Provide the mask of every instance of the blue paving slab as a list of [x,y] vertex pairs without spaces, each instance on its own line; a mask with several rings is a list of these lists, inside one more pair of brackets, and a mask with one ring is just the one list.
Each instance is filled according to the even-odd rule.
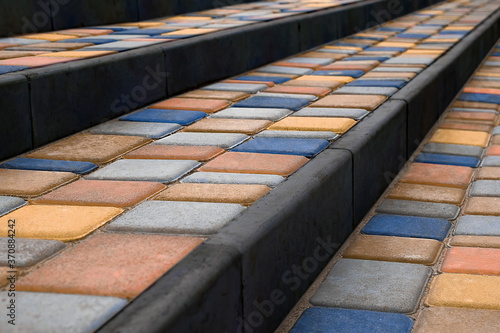
[[119,35],[120,34],[141,35],[147,35],[151,36],[160,35],[164,33],[167,33],[172,32],[177,30],[169,29],[162,29],[146,28],[144,29],[130,29],[109,34],[109,36]]
[[353,47],[358,47],[364,49],[368,48],[369,46],[370,45],[360,44],[349,43],[340,42],[338,43],[332,44],[335,46]]
[[426,34],[408,33],[402,33],[397,35],[394,37],[402,38],[419,39],[429,38],[432,35]]
[[378,47],[374,46],[376,47],[370,47],[365,50],[366,51],[385,51],[392,52],[396,51],[399,52],[403,52],[407,50],[407,48],[403,47]]
[[266,97],[254,96],[242,101],[237,103],[232,106],[237,107],[262,108],[281,108],[296,111],[309,104],[309,101],[304,99],[292,98]]
[[[451,223],[443,219],[428,218],[411,216],[391,215],[380,214],[372,217],[370,220],[362,230],[363,233],[371,235],[396,236],[401,237],[422,238],[435,239],[441,241],[446,237],[451,227]],[[499,232],[500,230],[500,222],[499,224]]]
[[402,28],[386,27],[381,27],[377,29],[375,30],[378,31],[376,30],[381,31],[398,32],[401,32],[406,30],[406,28]]
[[410,313],[415,311],[422,291],[432,271],[428,266],[414,264],[378,261],[372,260],[340,259],[333,267],[310,300],[310,303],[316,306],[331,307],[402,313]]
[[312,157],[316,155],[326,148],[329,144],[328,140],[314,139],[305,139],[283,138],[256,138],[246,142],[232,149],[232,151],[240,152],[259,153],[275,154],[298,155],[308,157]]
[[148,109],[140,111],[125,116],[120,118],[120,120],[129,121],[151,122],[170,123],[176,123],[180,125],[188,125],[207,116],[206,112],[198,111],[179,110],[157,109]]
[[355,78],[357,78],[365,74],[365,72],[361,70],[320,70],[312,73],[310,75],[332,76],[349,76]]
[[27,66],[0,66],[0,75],[19,71],[26,69],[27,69],[31,68]]
[[290,78],[285,77],[265,76],[241,76],[243,77],[234,78],[234,80],[243,81],[259,81],[272,82],[276,84],[280,84],[286,82],[290,80]]
[[72,172],[78,174],[85,174],[90,172],[98,168],[98,166],[90,162],[71,161],[59,160],[38,159],[30,158],[16,158],[11,160],[0,165],[0,168],[11,169],[31,170],[46,171]]
[[460,217],[457,222],[454,232],[455,235],[464,235],[487,236],[500,236],[500,217],[494,216],[468,215]]
[[365,40],[369,40],[382,41],[386,39],[382,37],[374,37],[358,36],[350,36],[349,39],[354,39]]
[[413,326],[413,321],[408,317],[402,314],[349,309],[331,308],[314,307],[308,309],[304,312],[289,333],[331,332],[369,333],[409,333]]
[[0,216],[1,216],[10,212],[26,204],[26,201],[20,198],[7,196],[0,196]]
[[472,167],[474,168],[479,166],[480,160],[474,157],[465,156],[449,155],[438,154],[426,153],[422,153],[416,157],[415,162],[424,163],[438,164],[449,165],[461,166]]
[[349,83],[345,86],[356,87],[385,87],[402,88],[405,84],[406,86],[406,81],[402,80],[378,80],[365,79],[361,80],[357,80]]
[[92,27],[91,29],[109,30],[113,30],[115,32],[130,30],[136,29],[133,27],[129,27],[111,26],[103,26],[101,27]]
[[440,34],[443,35],[465,35],[469,33],[471,31],[454,31],[448,30],[450,31],[441,31]]
[[100,38],[95,38],[89,37],[87,38],[69,39],[57,41],[57,42],[66,43],[92,43],[96,45],[110,43],[119,41],[119,39],[114,39],[110,38],[106,39]]
[[476,102],[492,103],[496,104],[500,104],[500,95],[487,94],[473,93],[463,93],[457,100]]
[[500,57],[500,52],[495,52],[491,55],[493,56]]
[[390,57],[374,56],[353,56],[355,57],[351,57],[342,59],[342,61],[359,61],[374,60],[378,61],[383,62],[389,59],[390,59]]

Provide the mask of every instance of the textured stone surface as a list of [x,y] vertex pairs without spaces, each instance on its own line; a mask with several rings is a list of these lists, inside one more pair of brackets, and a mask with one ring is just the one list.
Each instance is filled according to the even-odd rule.
[[166,187],[160,183],[146,182],[134,182],[118,181],[96,180],[80,180],[60,188],[34,200],[33,203],[38,204],[72,205],[95,206],[130,207],[149,197]]
[[304,108],[298,111],[293,114],[294,117],[339,117],[352,118],[357,120],[362,118],[370,113],[364,109],[342,108],[314,108]]
[[[25,267],[33,265],[40,261],[45,259],[64,248],[66,246],[63,242],[52,240],[29,239],[21,238],[15,238],[15,267]],[[9,239],[11,238],[4,237],[0,237],[0,247],[4,249],[8,249]],[[9,265],[7,256],[3,256],[0,260],[0,266],[7,266]]]
[[4,237],[8,237],[8,220],[15,220],[16,237],[25,238],[48,239],[66,241],[76,240],[84,237],[121,213],[123,210],[118,208],[104,207],[59,206],[55,205],[31,205],[23,207],[0,218],[0,236]]
[[264,90],[268,88],[268,86],[264,84],[259,84],[245,83],[217,83],[201,88],[202,89],[212,90],[219,91],[236,91],[250,93],[255,93],[259,91]]
[[123,159],[115,162],[87,176],[86,179],[101,180],[113,180],[136,181],[146,181],[166,183],[174,181],[200,165],[197,161],[187,160],[153,160],[131,159]]
[[409,333],[413,325],[413,321],[405,315],[400,314],[369,311],[344,309],[314,307],[306,310],[294,326],[290,332],[291,333],[320,332],[363,332],[386,333]]
[[170,234],[195,234],[199,235],[212,234],[225,225],[243,211],[246,208],[238,204],[195,202],[167,201],[148,201],[138,206],[131,211],[109,224],[106,230],[113,231],[130,232],[165,233]]
[[259,132],[267,127],[273,123],[267,120],[247,119],[234,119],[212,118],[207,118],[199,121],[183,129],[186,132],[194,132],[217,133],[242,133],[250,135]]
[[[74,295],[50,293],[16,292],[16,312],[17,318],[24,318],[21,320],[16,320],[15,332],[68,332],[83,333],[95,331],[116,313],[127,305],[127,301],[119,298],[83,295]],[[8,295],[8,291],[0,293],[0,305],[5,309],[9,304],[11,299]]]
[[78,177],[74,174],[65,172],[50,172],[42,171],[20,170],[14,170],[0,169],[0,194],[3,195],[31,196],[40,195],[48,191],[61,185],[76,179]]
[[310,103],[305,99],[291,98],[269,97],[261,97],[258,95],[250,98],[246,100],[236,103],[235,107],[263,108],[280,108],[293,110],[296,111]]
[[479,333],[488,333],[496,331],[500,331],[500,311],[488,310],[468,309],[441,307],[433,307],[429,308],[424,308],[417,318],[414,327],[415,333],[432,333],[436,332],[445,333],[468,333],[472,332]]
[[349,118],[313,117],[286,117],[267,128],[270,130],[281,130],[304,131],[327,131],[341,134],[347,131],[356,124],[355,120]]
[[229,101],[213,99],[204,99],[182,98],[172,98],[153,105],[152,104],[151,108],[163,109],[180,110],[203,111],[203,112],[212,113],[224,109],[230,105]]
[[286,179],[281,176],[277,175],[255,174],[230,173],[214,172],[196,172],[184,178],[183,178],[181,182],[186,183],[197,183],[220,184],[261,184],[269,186],[276,186],[280,183]]
[[483,248],[500,248],[500,236],[477,236],[461,235],[457,235],[452,237],[450,241],[450,245],[453,246],[478,247]]
[[388,198],[404,200],[425,201],[440,203],[447,203],[460,205],[463,201],[465,194],[465,190],[457,188],[427,185],[404,183],[398,183],[388,195]]
[[455,247],[447,250],[443,261],[440,268],[442,272],[487,275],[500,275],[500,249],[477,248],[471,247]]
[[154,144],[169,145],[183,145],[206,146],[217,146],[221,148],[229,149],[243,142],[249,138],[247,135],[234,133],[190,133],[185,132],[172,135],[154,142]]
[[500,310],[500,290],[497,285],[500,283],[500,276],[492,276],[461,274],[449,274],[445,273],[435,277],[431,282],[429,292],[425,300],[425,304],[429,306],[459,307],[466,308],[483,309]]
[[26,201],[20,198],[14,197],[4,196],[0,196],[0,216],[1,216],[14,210],[25,205]]
[[[67,294],[80,294],[129,298],[135,297],[161,276],[201,243],[202,239],[191,237],[182,237],[154,235],[109,234],[102,233],[88,239],[58,256],[40,268],[27,275],[17,282],[18,289],[25,291],[48,292]],[[143,267],[149,268],[145,271]]]
[[475,168],[479,166],[480,160],[474,157],[466,156],[460,156],[440,154],[422,153],[415,158],[414,162],[421,163],[426,163],[448,165],[453,165],[471,167]]
[[465,188],[468,186],[473,174],[473,169],[466,167],[457,166],[437,165],[418,163],[412,163],[408,168],[405,174],[401,177],[400,181],[409,183],[413,183],[429,185],[448,186],[452,187]]
[[483,159],[481,166],[488,167],[499,167],[500,165],[500,156],[488,156]]
[[241,119],[262,119],[267,120],[276,121],[292,113],[292,111],[287,109],[260,108],[242,108],[232,107],[215,113],[210,117],[215,118]]
[[474,196],[500,197],[500,180],[478,180],[474,182],[473,183],[469,192],[469,195]]
[[500,216],[500,198],[496,197],[471,197],[466,203],[465,207],[463,209],[464,214],[477,215],[491,215]]
[[377,212],[385,214],[408,215],[426,217],[434,218],[453,219],[458,215],[460,208],[452,204],[448,204],[428,202],[408,201],[404,200],[386,199],[381,203],[377,209]]
[[417,305],[421,291],[431,273],[430,268],[421,265],[365,260],[341,259],[334,266],[324,281],[310,300],[313,305],[319,306],[336,307],[405,313],[413,312]]
[[438,241],[430,239],[422,239],[402,237],[372,236],[373,235],[358,235],[347,249],[342,256],[346,258],[384,261],[401,262],[429,265],[433,265],[436,261],[443,247],[442,243]]
[[328,96],[318,101],[311,104],[311,107],[324,107],[347,108],[360,108],[365,109],[370,111],[373,110],[386,100],[387,98],[386,96],[376,95],[343,95],[340,94]]
[[267,130],[259,133],[255,136],[256,138],[260,137],[267,138],[286,138],[307,139],[316,139],[333,140],[339,137],[339,135],[333,132],[323,131],[281,131]]
[[94,170],[99,166],[89,162],[68,161],[50,160],[43,159],[23,158],[16,158],[4,163],[0,165],[0,168],[12,169],[27,170],[49,171],[68,172],[72,172],[78,174],[85,174]]
[[488,236],[500,236],[500,217],[492,216],[470,215],[466,215],[460,217],[457,221],[456,227],[454,233],[456,235],[465,235]]
[[423,147],[423,152],[429,153],[442,154],[446,154],[464,156],[470,156],[472,157],[481,158],[484,150],[480,147],[471,146],[463,145],[445,144],[435,143],[428,143]]
[[129,122],[133,122],[158,123],[170,123],[183,126],[188,125],[203,118],[207,116],[206,112],[198,111],[177,110],[155,109],[146,109],[129,114],[120,118],[120,120]]
[[159,139],[182,128],[177,124],[157,123],[118,121],[111,121],[113,122],[108,122],[93,128],[90,132],[93,134],[108,134],[119,135],[142,136],[153,139]]
[[150,159],[187,160],[206,161],[224,152],[224,150],[215,146],[185,146],[177,145],[179,146],[157,145],[147,145],[125,155],[124,159]]
[[233,149],[232,151],[241,152],[255,153],[276,154],[297,155],[312,157],[316,155],[326,148],[329,144],[329,142],[325,140],[315,139],[305,139],[283,138],[255,138],[244,143]]
[[488,133],[475,131],[456,130],[446,129],[438,129],[432,136],[429,140],[430,142],[446,144],[467,145],[482,147],[483,148],[487,146],[489,139],[490,135]]

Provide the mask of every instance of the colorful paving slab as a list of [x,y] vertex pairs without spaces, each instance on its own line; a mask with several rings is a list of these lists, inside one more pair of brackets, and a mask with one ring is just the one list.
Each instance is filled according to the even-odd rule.
[[[493,1],[473,0],[469,2],[447,2],[348,37],[301,54],[157,103],[148,107],[0,163],[0,236],[7,239],[15,227],[19,253],[14,268],[19,276],[18,288],[31,305],[25,311],[45,317],[44,309],[37,309],[47,301],[84,307],[94,303],[99,312],[81,311],[72,322],[86,321],[82,331],[92,331],[137,296],[202,243],[282,183],[339,138],[361,122],[487,18],[500,5]],[[469,90],[454,106],[466,110],[450,111],[444,119],[448,127],[437,128],[426,144],[426,149],[406,171],[341,261],[314,299],[318,307],[307,314],[317,327],[355,325],[381,331],[409,331],[413,325],[411,314],[421,305],[421,293],[448,242],[451,228],[459,236],[495,238],[459,240],[471,247],[495,247],[500,233],[497,182],[500,178],[498,116],[498,93],[493,80],[481,80],[480,90]],[[32,53],[45,47],[48,53],[0,59],[0,73],[121,52],[161,42],[171,42],[228,28],[343,5],[349,1],[296,1],[266,2],[230,7],[234,10],[220,15],[207,12],[145,22],[40,34],[0,40]],[[449,294],[449,282],[433,283],[430,301],[456,305],[457,297]],[[486,257],[470,272],[451,259],[441,275],[455,275],[445,269],[462,270],[464,277],[487,271],[480,263],[495,261],[497,253],[488,250]],[[490,274],[476,286],[485,295],[491,290]],[[61,318],[45,325],[74,331]],[[497,309],[493,293],[480,308]],[[333,311],[339,315],[339,320],[322,318]],[[307,323],[298,325],[293,332],[307,331]],[[460,34],[444,33],[462,29],[464,25],[471,26]],[[453,128],[448,124],[483,126]],[[475,252],[461,254],[470,261]],[[1,52],[15,52],[4,46]],[[34,323],[26,322],[28,332]],[[369,326],[376,320],[379,326]]]
[[[332,261],[330,270],[297,306],[300,310],[291,314],[277,332],[329,332],[335,330],[362,332],[376,331],[391,332],[491,332],[499,330],[500,320],[500,186],[498,169],[491,157],[497,157],[497,136],[500,136],[498,111],[500,91],[476,89],[474,82],[484,73],[496,73],[500,65],[487,62],[477,71],[449,110],[445,112],[432,131],[384,195]],[[479,124],[490,124],[470,131],[459,128],[443,127],[443,124]],[[496,87],[495,81],[481,81],[485,87]],[[383,318],[380,313],[396,316]],[[366,318],[374,318],[381,317],[368,322]],[[462,101],[476,103],[464,105]],[[348,323],[349,329],[342,328]]]

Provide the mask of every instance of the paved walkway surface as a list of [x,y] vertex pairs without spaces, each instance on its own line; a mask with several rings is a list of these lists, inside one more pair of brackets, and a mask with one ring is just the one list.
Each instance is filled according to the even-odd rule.
[[[15,284],[19,332],[47,331],[88,332],[96,329],[126,305],[206,239],[283,181],[375,109],[457,43],[499,7],[498,1],[449,1],[322,47],[164,101],[1,163],[0,170],[0,231],[5,254],[0,261],[0,281],[13,283],[4,287],[0,300],[4,309],[10,302],[9,290]],[[398,220],[386,214],[402,215],[411,212],[431,212],[436,220],[408,218],[417,235],[426,235],[421,256],[414,259],[410,250],[393,256],[399,258],[412,258],[414,264],[345,259],[332,276],[345,276],[342,293],[353,291],[348,298],[350,306],[336,302],[327,285],[315,297],[318,306],[353,307],[362,303],[371,310],[410,312],[415,308],[421,291],[432,271],[427,265],[434,262],[450,224],[446,219],[455,219],[459,208],[440,197],[458,203],[474,172],[471,166],[449,167],[451,171],[449,185],[434,203],[409,202],[401,211],[401,196],[390,199],[378,209],[386,209],[374,227],[387,232]],[[486,148],[496,115],[495,58],[493,54],[488,69],[483,71],[490,80],[478,79],[461,98],[461,108],[475,108],[454,112],[430,141],[437,144],[464,144]],[[444,274],[434,280],[428,304],[450,304],[449,286],[473,280],[467,275]],[[416,169],[414,177],[437,176],[428,162],[478,159],[481,155],[458,157],[436,154],[432,150],[420,156],[424,170]],[[466,210],[470,214],[498,214],[498,199],[478,197],[469,200]],[[490,307],[498,306],[492,277],[473,274],[476,288],[485,294]],[[376,300],[356,295],[355,280],[365,284],[375,270],[379,273],[380,286],[373,284]],[[400,195],[417,195],[426,200],[426,189],[413,188],[400,188]],[[381,296],[391,281],[401,285],[386,298]],[[450,268],[465,254],[450,251]],[[479,182],[478,191],[490,190],[495,184]],[[464,227],[484,221],[476,218],[465,218]],[[497,157],[491,156],[481,162],[499,165]],[[488,101],[487,112],[478,111],[485,97]],[[486,174],[498,178],[497,170],[493,169]],[[411,238],[397,239],[406,246]],[[8,249],[16,250],[14,257],[8,257]],[[408,236],[410,231],[401,231],[398,236]],[[412,248],[420,249],[421,244],[414,243]]]
[[183,15],[139,22],[133,22],[93,27],[79,28],[25,35],[6,38],[0,38],[0,74],[11,73],[26,69],[91,58],[99,57],[161,43],[172,42],[228,29],[246,26],[259,22],[264,22],[340,6],[364,0],[294,0],[280,1],[271,1],[232,5]]
[[[455,333],[500,331],[500,125],[498,114],[500,99],[500,46],[497,46],[471,79],[420,147],[417,152],[362,224],[346,243],[319,279],[278,331],[283,332],[425,332]],[[290,328],[300,314],[300,319]]]

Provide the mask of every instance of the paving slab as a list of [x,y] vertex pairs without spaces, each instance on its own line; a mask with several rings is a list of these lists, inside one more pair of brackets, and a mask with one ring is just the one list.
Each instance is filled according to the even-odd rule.
[[221,91],[234,91],[250,93],[255,93],[259,91],[264,90],[268,88],[268,86],[264,84],[241,83],[214,83],[216,84],[209,85],[202,88],[201,89]]
[[316,87],[310,87],[290,86],[279,85],[272,87],[266,89],[265,92],[279,93],[298,94],[303,94],[314,95],[320,97],[325,96],[332,91],[328,88]]
[[430,288],[424,303],[428,306],[453,307],[498,310],[500,309],[500,289],[497,287],[500,282],[500,276],[470,275],[472,274],[452,274],[444,273],[433,278],[430,285]]
[[485,148],[488,144],[490,136],[488,133],[481,132],[475,131],[457,130],[447,129],[438,129],[432,136],[429,140],[429,142],[448,144],[467,145],[480,147]]
[[265,92],[261,92],[256,95],[259,97],[263,97],[284,98],[294,98],[307,100],[311,102],[317,100],[318,98],[317,96],[313,95],[304,94],[292,93],[293,94],[285,93],[277,93]]
[[175,132],[182,128],[179,124],[170,124],[130,121],[111,121],[98,126],[90,130],[90,133],[95,134],[124,135],[137,136],[141,136],[153,139],[159,139]]
[[355,120],[350,118],[334,117],[292,117],[290,116],[279,121],[267,128],[270,130],[276,130],[309,131],[326,131],[341,134],[347,131],[356,124]]
[[345,258],[371,260],[412,263],[416,264],[431,265],[435,264],[444,246],[441,242],[431,239],[423,239],[403,237],[394,237],[370,235],[358,235],[346,250],[341,255]]
[[172,234],[188,234],[203,235],[212,234],[216,232],[243,211],[245,207],[237,204],[225,203],[191,202],[173,201],[149,201],[141,204],[126,214],[109,224],[105,230],[112,231],[134,233],[138,232]]
[[271,125],[273,123],[267,120],[253,119],[236,119],[214,118],[205,118],[183,129],[184,132],[192,132],[215,133],[243,133],[249,135],[259,132]]
[[[201,238],[156,235],[110,234],[102,233],[88,239],[51,260],[42,267],[25,276],[16,283],[19,291],[51,292],[65,294],[81,294],[101,296],[111,296],[123,298],[134,298],[148,287],[202,242]],[[146,272],[142,267],[148,267]]]
[[277,66],[270,65],[268,66],[261,67],[257,69],[258,72],[267,73],[285,74],[300,75],[306,75],[312,73],[311,69],[293,67]]
[[417,318],[414,327],[415,333],[431,333],[435,332],[446,333],[467,333],[471,332],[482,333],[487,333],[500,330],[500,322],[498,319],[500,316],[500,311],[472,309],[441,307],[432,307],[430,308],[424,308]]
[[468,156],[477,158],[481,158],[484,151],[484,149],[480,147],[471,146],[463,145],[445,144],[435,143],[429,143],[424,146],[422,151],[425,153],[442,154],[464,156]]
[[49,159],[75,161],[85,161],[99,164],[108,162],[124,154],[151,141],[142,137],[111,135],[78,134],[48,145],[23,156],[30,158]]
[[446,203],[459,205],[463,202],[466,192],[462,189],[449,187],[426,185],[406,183],[399,183],[390,191],[387,197],[393,199],[405,200],[422,201],[441,203]]
[[472,185],[470,190],[469,195],[473,196],[494,197],[500,197],[500,180],[476,180]]
[[[15,267],[26,267],[31,266],[49,257],[64,248],[65,244],[62,241],[50,240],[30,239],[22,238],[15,238]],[[9,237],[0,237],[0,244],[1,248],[8,249]],[[5,267],[9,266],[8,258],[5,256],[0,259],[0,265]]]
[[196,183],[219,184],[260,184],[270,186],[276,186],[280,183],[286,179],[278,175],[256,174],[229,173],[217,172],[196,172],[180,180],[183,183]]
[[49,193],[32,201],[32,203],[37,204],[69,205],[94,206],[123,207],[130,207],[144,200],[165,188],[165,186],[159,183],[134,181],[135,182],[99,180],[79,180]]
[[[95,331],[119,311],[127,305],[127,301],[121,298],[83,295],[75,295],[52,293],[16,292],[16,315],[23,320],[16,320],[15,332],[68,332],[83,333]],[[0,303],[2,307],[7,307],[11,299],[7,291],[0,293]],[[44,321],[39,319],[44,317]]]
[[0,196],[0,216],[8,213],[20,207],[24,206],[24,205],[28,202],[23,199],[15,197],[5,196]]
[[123,209],[108,207],[93,207],[71,206],[45,205],[31,205],[23,207],[0,218],[0,236],[8,237],[8,220],[14,220],[21,223],[15,223],[16,237],[25,238],[48,239],[66,241],[71,241],[83,238],[121,213]]
[[405,315],[392,313],[358,310],[314,307],[306,309],[289,333],[321,332],[336,331],[362,332],[391,333],[409,333],[413,325],[413,321]]
[[290,80],[291,79],[285,76],[274,76],[271,74],[262,73],[261,75],[248,75],[239,77],[232,79],[236,82],[270,82],[275,84],[279,84],[284,83]]
[[193,123],[207,116],[206,112],[198,111],[177,110],[155,109],[148,109],[140,111],[125,116],[120,118],[120,120],[131,122],[164,123],[172,123],[180,125],[188,125]]
[[405,84],[406,86],[406,81],[402,80],[385,80],[377,79],[379,80],[371,79],[358,79],[358,80],[351,82],[346,85],[346,87],[383,87],[402,88]]
[[200,165],[199,162],[191,160],[153,160],[131,159],[124,159],[115,162],[97,171],[86,176],[86,179],[97,180],[113,180],[136,181],[145,181],[167,183],[174,181],[186,174]]
[[362,230],[363,233],[372,235],[391,236],[406,237],[435,239],[441,242],[446,237],[452,225],[448,221],[441,219],[396,215],[385,215],[382,214],[373,216]]
[[422,153],[416,157],[414,161],[420,163],[440,164],[449,165],[453,165],[470,167],[474,168],[479,166],[480,162],[478,158],[467,156],[461,156],[440,154],[428,153]]
[[239,152],[255,153],[274,154],[299,155],[307,157],[312,157],[316,155],[326,148],[329,144],[327,140],[313,139],[278,138],[256,138],[246,142],[232,149],[232,151]]
[[247,108],[231,107],[213,114],[211,117],[214,118],[242,119],[261,119],[275,121],[279,120],[292,113],[292,111],[287,109],[261,108]]
[[387,98],[386,96],[378,95],[346,95],[338,94],[336,95],[331,95],[311,104],[311,107],[323,107],[346,108],[360,108],[372,111],[385,101]]
[[381,95],[389,97],[395,94],[398,90],[397,88],[389,87],[366,87],[348,86],[344,86],[332,92],[332,95],[342,94],[365,95]]
[[186,146],[152,145],[147,145],[122,156],[126,159],[153,159],[157,160],[161,159],[174,160],[188,160],[205,161],[213,158],[223,153],[224,150],[215,146]]
[[236,133],[193,133],[184,132],[180,133],[176,133],[172,135],[154,142],[155,145],[173,145],[182,146],[186,145],[195,146],[215,146],[226,149],[229,149],[249,139],[248,135]]
[[199,169],[199,171],[210,172],[239,173],[262,174],[271,174],[283,176],[288,176],[296,171],[308,162],[308,159],[302,156],[290,155],[253,153],[235,152],[228,152],[207,163]]
[[209,90],[203,90],[199,89],[201,90],[196,90],[190,91],[179,96],[179,98],[195,98],[199,99],[201,98],[214,99],[218,99],[229,100],[233,102],[239,101],[245,99],[249,97],[249,94],[242,92],[223,91]]
[[340,259],[333,267],[324,281],[311,298],[310,303],[316,306],[338,307],[345,308],[388,312],[409,313],[415,311],[421,292],[431,273],[431,269],[422,265],[366,260]]
[[477,248],[473,247],[454,247],[447,250],[443,261],[439,269],[443,272],[450,273],[477,274],[475,275],[493,275],[500,276],[500,249]]
[[261,97],[257,95],[249,98],[249,99],[234,104],[235,107],[261,108],[281,108],[296,111],[309,104],[309,101],[305,99],[291,98],[269,97]]
[[269,192],[270,188],[264,185],[234,184],[212,184],[190,183],[180,183],[173,186],[162,192],[154,198],[155,200],[172,201],[210,202],[221,203],[233,203],[248,206]]
[[370,113],[363,109],[341,108],[317,108],[307,107],[298,111],[293,114],[294,117],[339,117],[352,118],[358,120]]
[[383,214],[408,215],[423,217],[437,218],[441,218],[450,220],[455,219],[460,211],[460,208],[456,205],[440,203],[424,202],[403,200],[389,199],[385,199],[378,207],[376,211]]
[[489,215],[500,216],[500,197],[471,197],[466,203],[465,207],[463,209],[463,214],[474,215]]
[[500,165],[500,156],[486,156],[483,160],[481,164],[481,166],[482,166],[489,167],[487,166],[494,167],[499,167]]
[[431,185],[455,187],[460,188],[464,188],[468,187],[470,181],[471,181],[473,173],[473,169],[468,167],[457,166],[439,165],[419,163],[412,163],[400,179],[401,182]]
[[208,113],[212,113],[224,109],[230,105],[229,101],[214,99],[204,99],[182,98],[171,98],[166,100],[152,105],[151,108],[156,109],[178,110],[182,110],[201,111]]
[[34,196],[43,194],[53,189],[78,178],[76,174],[65,172],[50,172],[44,171],[22,170],[0,169],[0,195],[29,196]]
[[338,139],[339,135],[333,132],[325,131],[294,131],[272,130],[265,130],[255,135],[256,138],[260,137],[265,138],[286,138],[309,139],[316,139],[333,140]]
[[470,215],[465,215],[458,218],[456,226],[454,232],[455,235],[464,235],[487,236],[500,236],[500,217],[492,216]]
[[28,170],[49,171],[70,172],[78,174],[86,174],[98,168],[96,164],[89,162],[68,161],[54,160],[43,159],[27,158],[16,158],[0,164],[0,168],[11,169]]
[[500,248],[500,237],[496,236],[477,236],[461,235],[457,235],[452,237],[450,241],[450,246],[478,247],[479,248]]

